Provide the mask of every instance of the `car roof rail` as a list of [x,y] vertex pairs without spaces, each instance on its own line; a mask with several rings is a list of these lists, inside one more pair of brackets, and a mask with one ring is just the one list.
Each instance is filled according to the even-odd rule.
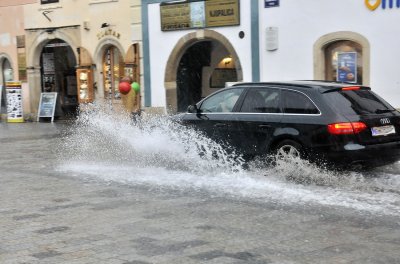
[[245,82],[239,83],[232,85],[233,87],[242,86],[257,86],[270,85],[275,86],[288,87],[292,86],[293,87],[312,88],[312,86],[310,85],[299,83],[295,83],[298,81],[284,81],[280,82]]

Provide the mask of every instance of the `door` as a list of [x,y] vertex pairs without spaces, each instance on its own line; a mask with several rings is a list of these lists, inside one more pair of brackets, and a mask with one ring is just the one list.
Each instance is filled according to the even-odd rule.
[[246,93],[241,106],[238,111],[234,113],[235,117],[231,122],[232,132],[232,144],[236,146],[238,151],[249,156],[267,154],[269,145],[272,139],[274,131],[280,126],[280,122],[282,118],[282,112],[280,106],[280,90],[266,87],[250,87]]

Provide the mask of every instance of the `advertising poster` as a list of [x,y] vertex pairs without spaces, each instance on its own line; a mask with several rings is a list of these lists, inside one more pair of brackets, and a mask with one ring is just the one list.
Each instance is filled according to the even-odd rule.
[[339,82],[343,82],[356,83],[357,81],[357,53],[355,52],[341,52],[343,53],[338,53],[337,74],[337,81]]
[[44,117],[51,118],[51,122],[53,122],[57,96],[57,92],[46,92],[41,94],[39,105],[37,122],[38,121],[39,122],[40,117]]
[[6,89],[7,111],[7,122],[13,123],[17,123],[24,122],[23,115],[23,111],[22,104],[23,106],[22,95],[21,82],[6,82]]
[[203,2],[193,2],[191,3],[190,4],[190,9],[191,27],[194,28],[200,28],[205,27],[205,3]]

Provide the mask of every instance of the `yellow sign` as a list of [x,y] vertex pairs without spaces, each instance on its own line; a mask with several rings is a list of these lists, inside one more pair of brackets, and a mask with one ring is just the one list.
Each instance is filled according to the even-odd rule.
[[113,36],[119,39],[120,37],[120,33],[117,32],[111,29],[107,29],[103,31],[98,33],[97,35],[98,39],[99,40],[104,37],[109,36]]
[[162,31],[210,27],[231,26],[240,24],[240,17],[239,0],[223,0],[191,1],[187,0],[185,1],[178,1],[164,2],[160,4],[161,28]]
[[161,5],[160,9],[161,15],[161,30],[165,31],[168,30],[173,30],[190,28],[190,10],[189,3],[183,3],[179,4],[169,4]]
[[220,26],[235,25],[239,25],[239,7],[238,0],[216,0],[212,1],[206,1],[206,22],[207,26],[211,27]]
[[[368,8],[372,11],[379,7],[381,3],[381,0],[365,0],[365,3],[367,7]],[[376,3],[373,3],[374,2]]]

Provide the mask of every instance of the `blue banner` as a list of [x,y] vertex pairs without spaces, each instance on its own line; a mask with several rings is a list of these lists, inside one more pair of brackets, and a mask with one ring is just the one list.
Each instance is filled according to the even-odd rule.
[[279,0],[264,0],[264,7],[266,8],[275,7],[279,6]]
[[355,52],[340,52],[342,53],[338,53],[337,70],[337,81],[340,82],[344,82],[357,83],[357,53]]

